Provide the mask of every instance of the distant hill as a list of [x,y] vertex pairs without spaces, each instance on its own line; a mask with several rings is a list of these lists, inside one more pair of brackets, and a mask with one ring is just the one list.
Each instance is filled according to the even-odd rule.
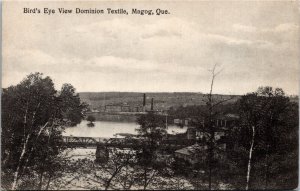
[[[204,105],[207,99],[206,94],[199,93],[181,92],[166,92],[152,93],[154,92],[148,93],[146,91],[146,108],[149,109],[151,102],[151,98],[155,99],[154,100],[154,110],[166,110],[171,107],[175,107],[193,105]],[[143,93],[135,92],[82,92],[79,93],[81,100],[87,103],[94,109],[100,109],[109,104],[122,104],[126,103],[129,105],[142,105],[143,101]],[[238,95],[224,95],[214,94],[213,97],[215,100],[228,99],[232,97],[232,99],[226,103],[232,103],[237,101],[241,97]]]

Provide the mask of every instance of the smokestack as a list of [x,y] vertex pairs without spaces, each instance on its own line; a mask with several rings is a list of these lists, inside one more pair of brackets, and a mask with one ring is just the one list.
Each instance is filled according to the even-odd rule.
[[146,94],[144,92],[143,97],[143,105],[145,108],[146,102]]
[[144,92],[143,97],[143,112],[145,112],[146,100],[146,94]]
[[154,103],[154,98],[152,98],[151,101],[151,111],[153,111]]

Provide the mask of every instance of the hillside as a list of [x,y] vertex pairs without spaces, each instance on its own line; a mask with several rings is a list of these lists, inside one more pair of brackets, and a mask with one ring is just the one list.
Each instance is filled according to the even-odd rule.
[[[154,100],[154,110],[166,110],[171,107],[175,107],[191,105],[204,105],[207,99],[205,94],[200,93],[178,92],[168,92],[156,93],[150,92],[152,93],[146,93],[146,108],[149,109],[151,102],[151,98],[155,99]],[[143,101],[143,93],[135,92],[82,92],[78,94],[83,101],[87,103],[94,109],[100,109],[109,104],[122,104],[126,103],[129,105],[142,105]],[[233,98],[229,102],[236,102],[240,96],[236,95],[233,96],[229,95],[222,95],[216,94],[212,97],[217,100]]]

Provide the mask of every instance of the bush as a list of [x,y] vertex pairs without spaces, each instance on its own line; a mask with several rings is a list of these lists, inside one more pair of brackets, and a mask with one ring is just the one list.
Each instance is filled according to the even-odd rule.
[[95,117],[90,115],[91,116],[87,116],[87,122],[88,120],[91,124],[92,123],[96,120]]

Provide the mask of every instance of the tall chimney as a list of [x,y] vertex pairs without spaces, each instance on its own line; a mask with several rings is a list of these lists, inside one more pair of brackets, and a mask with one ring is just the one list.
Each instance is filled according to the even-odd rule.
[[146,103],[146,94],[144,92],[143,97],[143,107],[145,107]]
[[144,92],[143,97],[143,112],[147,111],[146,110],[145,108],[146,104],[146,94]]
[[151,101],[151,111],[153,111],[154,105],[154,98],[152,98]]

